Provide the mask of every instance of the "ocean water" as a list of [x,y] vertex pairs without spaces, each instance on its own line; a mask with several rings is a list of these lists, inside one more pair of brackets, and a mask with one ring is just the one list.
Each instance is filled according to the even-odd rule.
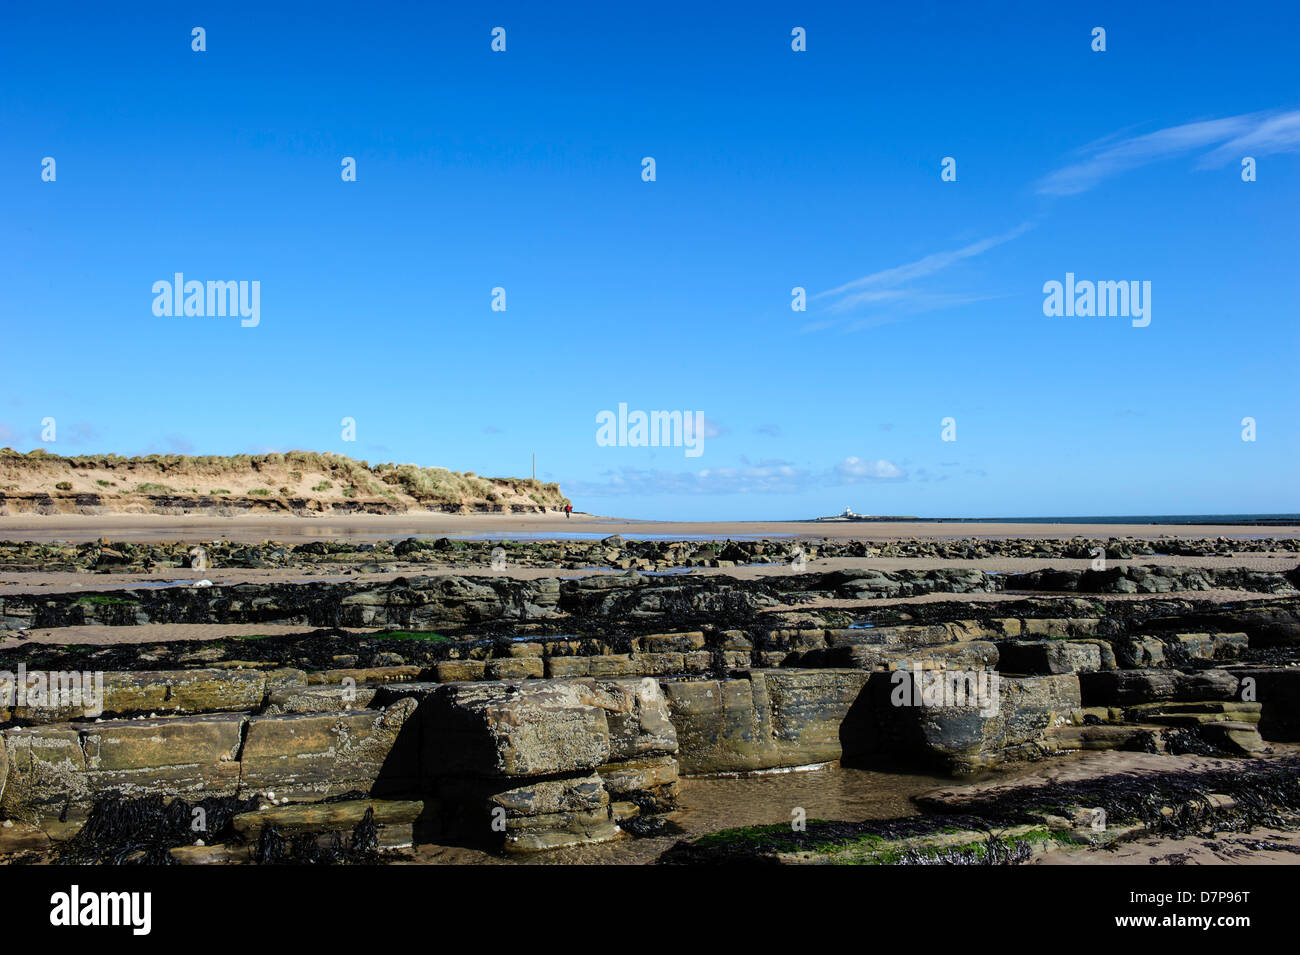
[[1228,514],[1164,515],[1012,517],[984,518],[945,518],[917,519],[938,522],[996,523],[1108,524],[1205,525],[1250,525],[1263,526],[1300,525],[1300,513],[1277,513],[1273,514]]

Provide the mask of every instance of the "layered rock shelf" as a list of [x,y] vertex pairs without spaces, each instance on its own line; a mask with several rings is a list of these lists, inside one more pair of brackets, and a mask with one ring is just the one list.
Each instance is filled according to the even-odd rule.
[[[729,575],[628,573],[532,577],[425,573],[388,579],[30,591],[0,597],[0,765],[0,853],[61,855],[82,825],[121,800],[211,807],[222,824],[198,842],[164,846],[166,862],[265,862],[332,832],[381,854],[423,844],[470,846],[513,856],[668,832],[680,803],[682,778],[788,770],[815,766],[914,767],[959,776],[1073,754],[1121,751],[1234,759],[1254,768],[1300,737],[1300,597],[1290,562],[1275,571],[1152,564],[994,575],[967,568],[808,571],[742,579]],[[72,700],[54,694],[51,673],[97,675],[98,695]],[[164,546],[100,547],[92,566],[110,549],[132,563],[176,553]],[[82,561],[81,551],[44,550],[40,569]],[[32,633],[73,627],[79,638],[58,641]],[[180,625],[203,630],[197,640],[167,634]],[[992,689],[974,702],[944,691]],[[154,639],[114,640],[145,626]],[[32,558],[35,544],[0,550]],[[324,543],[314,556],[341,552]]]
[[524,623],[558,616],[648,620],[660,617],[705,623],[741,617],[778,604],[823,600],[860,601],[942,594],[1062,592],[1096,595],[1125,594],[1165,594],[1222,589],[1267,594],[1295,593],[1300,571],[1269,572],[1244,569],[1133,566],[1105,571],[1048,571],[994,576],[975,570],[840,571],[745,580],[722,577],[663,577],[638,574],[589,576],[572,581],[548,577],[532,580],[447,575],[406,577],[375,583],[361,581],[122,589],[0,596],[0,628],[15,629],[97,625],[265,623],[330,626],[430,628],[461,623]]
[[[1078,538],[906,539],[894,541],[810,540],[673,541],[628,539],[616,535],[597,541],[478,541],[412,537],[394,541],[319,540],[290,545],[271,540],[255,544],[216,540],[203,543],[211,567],[241,569],[289,568],[307,570],[410,571],[425,567],[488,567],[497,549],[513,567],[568,569],[603,567],[618,570],[659,570],[784,565],[801,555],[808,559],[916,559],[981,561],[995,558],[1136,561],[1165,557],[1230,558],[1241,555],[1271,555],[1282,559],[1300,552],[1300,538]],[[104,540],[79,544],[0,541],[0,571],[53,570],[116,573],[191,567],[193,543],[146,543]],[[223,506],[256,507],[256,498],[234,503],[211,498],[191,505],[196,511]],[[366,512],[363,504],[341,501],[332,505],[340,512]]]

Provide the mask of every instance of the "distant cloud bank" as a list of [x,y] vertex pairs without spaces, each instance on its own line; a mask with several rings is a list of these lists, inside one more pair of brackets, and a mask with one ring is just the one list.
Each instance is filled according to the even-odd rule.
[[591,482],[562,480],[566,493],[592,497],[730,494],[797,494],[818,487],[835,487],[871,482],[894,482],[907,480],[906,472],[888,460],[866,460],[851,455],[832,467],[821,470],[802,469],[783,461],[766,461],[734,467],[710,468],[692,472],[680,472],[657,469],[624,468],[603,473],[601,481]]

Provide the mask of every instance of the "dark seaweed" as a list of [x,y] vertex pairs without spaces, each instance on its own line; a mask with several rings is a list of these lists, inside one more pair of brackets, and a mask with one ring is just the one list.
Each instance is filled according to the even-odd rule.
[[365,814],[346,839],[339,832],[324,836],[309,832],[298,833],[286,839],[273,824],[262,829],[252,860],[258,865],[373,865],[378,863],[378,832],[372,807],[367,807]]
[[[97,797],[83,828],[57,852],[55,861],[59,863],[117,865],[134,864],[157,865],[174,864],[168,849],[194,844],[200,836],[208,845],[232,836],[230,824],[235,815],[256,808],[260,801],[256,796],[243,800],[233,797],[210,797],[192,803],[180,798],[168,800],[162,795],[127,798],[116,792],[108,792]],[[206,828],[198,833],[192,828],[196,808],[204,812]]]

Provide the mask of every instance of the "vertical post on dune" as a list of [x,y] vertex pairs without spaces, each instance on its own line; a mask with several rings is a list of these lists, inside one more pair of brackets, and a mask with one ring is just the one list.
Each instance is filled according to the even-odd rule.
[[536,477],[536,467],[535,469],[536,457],[534,452],[532,455],[532,480],[535,481]]

